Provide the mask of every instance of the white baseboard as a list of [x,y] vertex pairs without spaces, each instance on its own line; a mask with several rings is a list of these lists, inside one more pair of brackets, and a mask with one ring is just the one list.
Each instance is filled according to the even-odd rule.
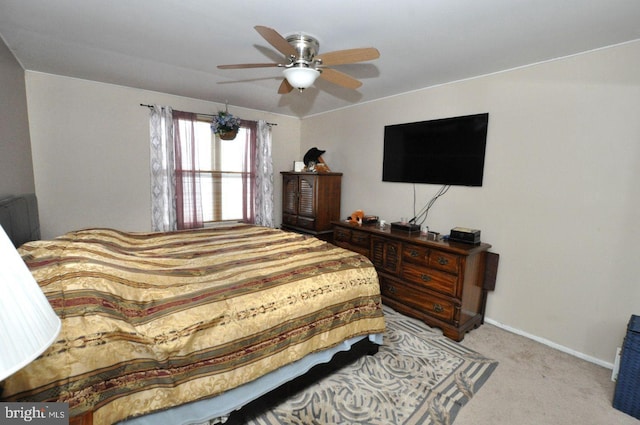
[[489,318],[485,318],[485,322],[515,334],[522,336],[563,352],[574,356],[581,359],[612,370],[614,369],[614,364],[602,360],[585,354],[537,336],[509,326]]
[[613,381],[617,381],[619,370],[621,358],[621,351],[622,351],[621,347],[618,347],[616,351],[616,355],[613,369],[611,379]]

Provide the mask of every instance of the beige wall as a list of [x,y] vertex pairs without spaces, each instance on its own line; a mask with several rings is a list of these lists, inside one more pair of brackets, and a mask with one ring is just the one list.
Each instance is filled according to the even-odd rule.
[[[305,119],[302,125],[302,152],[313,146],[328,150],[324,157],[333,171],[343,171],[342,217],[358,208],[392,222],[413,214],[413,185],[381,182],[384,125],[484,112],[490,112],[484,183],[482,188],[455,187],[436,202],[427,219],[431,229],[446,234],[454,225],[481,229],[483,241],[490,243],[501,256],[496,291],[489,296],[487,316],[495,322],[607,366],[612,363],[631,314],[640,314],[640,286],[638,268],[640,231],[636,223],[640,201],[640,41],[594,52],[480,78],[422,90]],[[416,185],[416,210],[420,210],[440,186]]]
[[24,70],[0,38],[0,198],[6,195],[34,192],[34,182],[28,122]]
[[[38,197],[43,238],[50,238],[75,229],[97,226],[113,227],[124,230],[150,231],[150,189],[148,108],[140,107],[140,103],[169,105],[176,109],[204,113],[213,113],[224,109],[224,105],[158,93],[28,71],[26,77],[36,191]],[[292,162],[299,157],[300,124],[298,119],[229,106],[230,111],[242,118],[253,120],[261,119],[279,124],[272,129],[273,143],[274,170],[290,169]],[[275,175],[276,190],[275,205],[278,224],[281,216],[281,179],[279,174]]]

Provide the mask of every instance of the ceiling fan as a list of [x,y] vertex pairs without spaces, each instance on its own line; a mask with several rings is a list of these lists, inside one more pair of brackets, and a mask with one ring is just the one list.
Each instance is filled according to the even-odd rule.
[[295,34],[285,38],[272,28],[261,26],[254,26],[255,30],[270,44],[286,57],[284,63],[258,63],[219,65],[218,69],[233,69],[271,67],[283,67],[284,78],[278,90],[278,94],[287,94],[295,88],[301,91],[309,87],[320,77],[332,83],[351,89],[356,89],[362,85],[360,81],[344,73],[327,67],[337,65],[355,63],[377,59],[380,55],[377,49],[370,47],[341,50],[319,54],[319,41],[311,36],[303,34]]

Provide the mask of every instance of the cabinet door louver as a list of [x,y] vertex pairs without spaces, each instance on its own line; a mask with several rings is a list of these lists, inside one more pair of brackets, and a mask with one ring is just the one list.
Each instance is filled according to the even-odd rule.
[[399,258],[400,244],[395,242],[386,242],[385,246],[384,269],[394,273],[398,271],[399,262]]
[[371,260],[375,266],[390,272],[395,273],[398,271],[399,263],[399,258],[400,244],[396,242],[377,238],[372,238],[372,258]]
[[283,195],[283,213],[294,214],[298,214],[298,201],[298,179],[285,176],[283,186],[284,186]]
[[309,178],[305,177],[300,179],[298,210],[298,214],[304,216],[311,217],[315,217],[316,213],[315,211],[314,192],[314,186],[315,181],[314,177]]
[[373,238],[372,243],[372,256],[371,260],[375,267],[383,268],[384,262],[384,240],[379,239],[377,238]]

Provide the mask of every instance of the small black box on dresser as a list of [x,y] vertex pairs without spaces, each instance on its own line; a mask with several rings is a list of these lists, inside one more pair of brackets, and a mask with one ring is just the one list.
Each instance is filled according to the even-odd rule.
[[481,244],[480,234],[480,230],[461,227],[456,227],[451,229],[449,237],[451,241],[467,243],[472,244]]

